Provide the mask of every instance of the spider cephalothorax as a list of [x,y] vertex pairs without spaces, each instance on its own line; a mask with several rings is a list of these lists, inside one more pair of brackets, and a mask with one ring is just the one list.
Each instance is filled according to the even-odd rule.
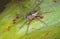
[[28,14],[26,17],[28,20],[34,20],[32,19],[36,18],[37,14],[38,16],[38,11],[33,11],[33,12]]

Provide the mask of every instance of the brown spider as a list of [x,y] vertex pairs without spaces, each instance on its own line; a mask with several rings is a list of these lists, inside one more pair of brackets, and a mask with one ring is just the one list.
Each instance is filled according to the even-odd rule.
[[[43,14],[38,11],[40,10],[35,10],[36,6],[37,7],[42,3],[41,0],[40,1],[33,9],[30,13],[24,16],[21,16],[26,19],[26,20],[21,26],[18,31],[27,23],[27,27],[26,34],[28,33],[30,23],[34,20],[37,19],[41,22],[45,24],[47,26],[48,26],[45,22],[40,19],[43,19],[45,17],[40,14]],[[50,13],[48,12],[43,12],[46,13]]]
[[27,16],[23,18],[27,19],[21,26],[19,29],[19,30],[27,23],[28,24],[27,27],[26,35],[27,33],[28,32],[30,23],[34,20],[37,19],[41,22],[45,24],[47,26],[48,26],[45,22],[40,19],[43,19],[45,17],[40,14],[43,14],[38,12],[40,11],[33,11],[33,14],[32,12],[26,15]]

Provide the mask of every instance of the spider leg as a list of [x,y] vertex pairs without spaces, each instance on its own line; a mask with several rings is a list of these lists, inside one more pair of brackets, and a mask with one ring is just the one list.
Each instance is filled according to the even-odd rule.
[[20,26],[18,31],[20,31],[21,28],[25,26],[24,25],[28,22],[26,21]]
[[40,17],[37,17],[38,20],[41,20],[39,21],[43,23],[47,26],[48,26],[45,22],[40,19]]
[[28,12],[31,13],[32,13],[32,12],[37,10],[35,9],[39,7],[39,5],[44,1],[42,0],[38,0],[38,3],[33,7],[35,8],[33,8]]
[[27,35],[28,34],[29,26],[31,22],[32,21],[29,21],[27,27],[26,34],[24,35]]
[[32,10],[36,9],[36,8],[40,6],[38,5],[41,5],[43,1],[44,0],[38,0],[38,2]]
[[53,12],[50,10],[48,11],[44,11],[41,13],[46,14]]

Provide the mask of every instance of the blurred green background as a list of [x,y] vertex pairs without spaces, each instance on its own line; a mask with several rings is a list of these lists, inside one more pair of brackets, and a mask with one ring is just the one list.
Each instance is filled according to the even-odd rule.
[[[7,5],[5,6],[6,8],[3,10],[3,12],[0,13],[0,39],[60,39],[60,1],[59,0],[57,0],[57,2],[55,3],[53,0],[44,0],[43,3],[39,6],[40,8],[38,8],[42,13],[46,11],[48,12],[48,11],[52,11],[50,13],[47,14],[45,13],[43,15],[44,17],[43,20],[48,26],[45,25],[46,25],[38,20],[35,20],[31,22],[30,27],[29,27],[29,30],[27,35],[25,35],[26,29],[27,28],[27,24],[26,25],[25,24],[23,28],[21,28],[21,30],[19,32],[17,32],[19,30],[19,28],[24,22],[26,19],[20,18],[16,24],[12,24],[12,21],[15,18],[16,14],[23,14],[23,15],[28,14],[36,5],[38,1],[38,0],[23,0],[18,2],[17,0],[14,0],[8,3]],[[14,26],[10,28],[10,31],[7,32],[5,32],[6,29],[8,26]],[[0,3],[0,4],[2,4]],[[0,5],[1,6],[1,5]]]

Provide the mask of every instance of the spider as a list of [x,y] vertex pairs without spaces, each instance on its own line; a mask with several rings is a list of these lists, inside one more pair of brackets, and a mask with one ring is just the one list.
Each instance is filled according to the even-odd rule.
[[[35,8],[37,8],[42,2],[42,0],[40,0],[40,2],[33,8],[31,12],[29,12],[29,14],[23,16],[21,16],[27,20],[20,26],[18,32],[27,22],[27,26],[26,35],[28,32],[30,23],[34,20],[37,19],[41,22],[45,24],[47,26],[48,26],[45,22],[40,19],[43,19],[45,17],[41,15],[42,13],[38,11],[40,10],[35,10]],[[48,12],[43,12],[46,13],[50,13]]]
[[[24,17],[22,15],[18,14],[16,14],[16,17],[12,20],[14,25],[15,23],[16,25],[16,23],[21,16]],[[41,2],[38,3],[33,9],[34,9],[38,6],[40,5],[42,1],[42,0],[40,0]],[[33,13],[35,13],[35,11],[31,11],[33,12],[28,14],[29,15]],[[26,8],[26,7],[25,6],[25,8]],[[36,12],[36,14],[37,14],[37,13]],[[20,15],[20,16],[19,17],[19,15]],[[26,16],[25,15],[25,17],[26,17]]]
[[33,11],[33,14],[32,12],[26,15],[27,16],[23,18],[27,19],[21,26],[19,29],[20,30],[27,22],[27,26],[26,35],[27,33],[28,32],[30,23],[34,20],[37,19],[41,22],[45,24],[47,27],[48,25],[43,21],[41,20],[45,17],[41,15],[43,14],[38,12],[40,11]]

